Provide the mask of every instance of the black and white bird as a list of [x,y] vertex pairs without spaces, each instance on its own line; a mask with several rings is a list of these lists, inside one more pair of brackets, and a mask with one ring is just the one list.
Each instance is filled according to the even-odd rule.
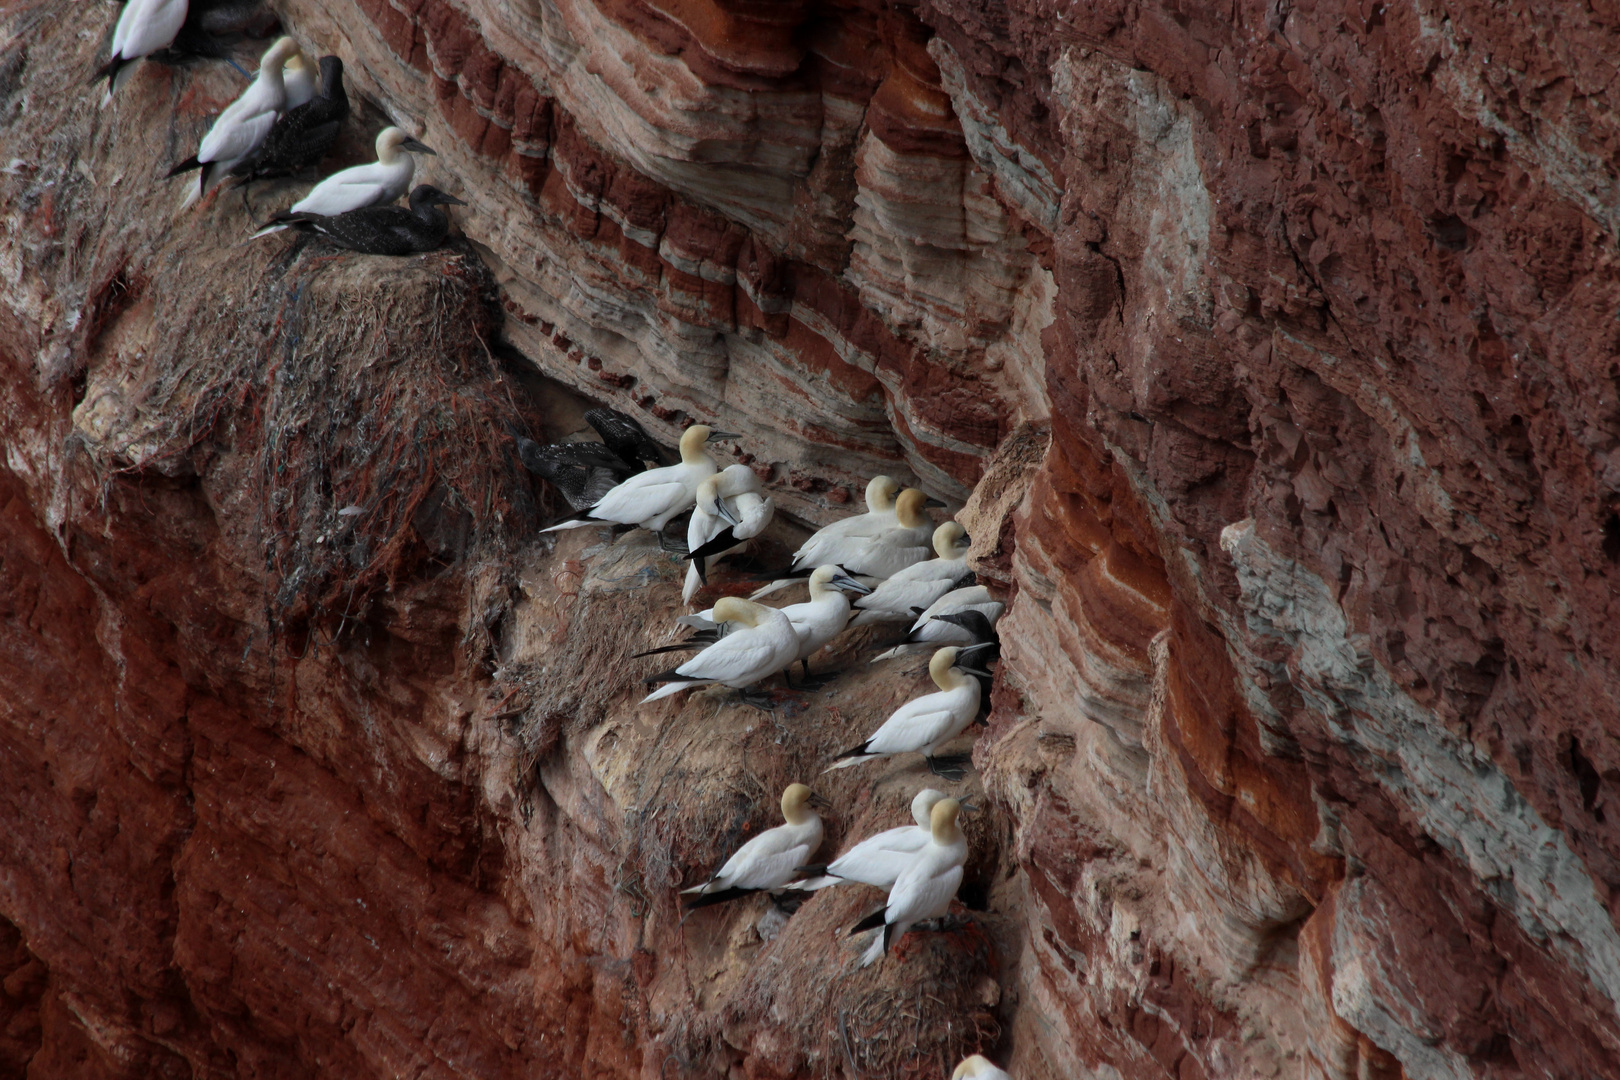
[[221,113],[201,142],[196,154],[172,168],[167,175],[172,177],[194,169],[200,170],[198,185],[188,193],[184,206],[189,206],[219,183],[232,168],[253,153],[265,139],[287,106],[287,95],[283,72],[285,62],[297,53],[298,47],[291,37],[281,37],[263,56],[258,74],[246,90]]
[[320,58],[320,91],[310,100],[294,105],[291,80],[287,80],[289,109],[278,119],[261,145],[249,156],[231,167],[229,171],[243,182],[294,175],[319,163],[336,142],[343,122],[350,113],[350,105],[343,83],[343,65],[340,57],[330,55]]
[[747,465],[735,464],[700,482],[687,532],[689,566],[684,580],[682,600],[689,603],[702,584],[707,582],[707,574],[714,561],[724,554],[744,544],[768,524],[774,509],[774,501],[759,495],[760,482],[756,473]]
[[926,608],[959,585],[972,571],[967,559],[971,539],[961,525],[954,521],[941,523],[933,532],[932,543],[935,558],[914,563],[894,573],[875,587],[870,595],[861,598],[854,604],[860,611],[850,625],[861,626],[877,622],[912,621],[918,610]]
[[289,215],[285,221],[291,227],[317,235],[338,247],[364,254],[398,256],[433,251],[442,244],[449,231],[450,221],[440,206],[466,204],[430,185],[423,184],[411,192],[409,209],[396,206],[374,206],[330,216],[302,213]]
[[685,904],[688,911],[762,891],[779,891],[793,880],[799,869],[819,850],[824,826],[814,809],[828,805],[805,785],[795,782],[786,788],[781,799],[781,809],[785,824],[762,832],[739,848],[707,882],[682,891],[696,896]]
[[204,60],[223,60],[235,66],[231,58],[233,47],[245,38],[261,39],[267,37],[279,23],[279,17],[261,0],[191,0],[179,31],[169,46],[146,55],[149,61],[173,67],[183,66]]
[[109,59],[92,77],[92,82],[105,78],[107,82],[102,101],[103,107],[110,102],[115,91],[124,86],[133,74],[135,61],[169,47],[179,33],[187,17],[188,0],[130,0],[124,7],[114,30]]
[[587,441],[543,445],[520,436],[515,438],[520,460],[527,469],[549,481],[574,510],[583,510],[593,506],[622,481],[641,470],[629,464],[602,443]]
[[862,883],[887,890],[891,888],[909,863],[931,838],[931,814],[934,806],[948,796],[933,788],[924,788],[913,798],[911,809],[915,824],[888,829],[862,840],[825,867],[802,867],[801,871],[815,875],[795,882],[792,887],[797,890],[814,891],[847,881]]
[[968,666],[968,657],[984,648],[947,646],[936,651],[929,665],[929,673],[939,690],[907,702],[894,711],[872,736],[859,745],[843,752],[827,771],[849,767],[867,761],[896,754],[914,752],[923,754],[931,770],[940,773],[937,755],[942,748],[963,731],[978,717],[983,687],[976,676],[983,670]]
[[642,699],[644,703],[667,697],[686,689],[718,683],[735,689],[744,690],[790,667],[798,657],[801,643],[793,624],[782,611],[735,597],[725,597],[715,604],[712,614],[715,624],[737,624],[697,655],[674,669],[648,678],[647,683],[668,682]]
[[882,958],[889,948],[918,922],[945,917],[961,883],[967,854],[966,838],[957,822],[962,805],[953,797],[936,802],[931,811],[929,840],[906,865],[891,888],[885,908],[862,920],[850,931],[852,935],[867,929],[882,928],[862,957],[861,967],[869,966]]
[[874,657],[871,663],[951,644],[973,644],[993,639],[994,633],[992,629],[982,636],[976,636],[977,631],[957,618],[945,618],[969,611],[977,612],[983,617],[986,627],[992,627],[1004,611],[1005,605],[993,599],[985,586],[976,584],[957,588],[947,593],[919,613],[904,642]]
[[331,216],[376,205],[392,204],[410,189],[415,169],[413,154],[437,155],[434,151],[408,135],[400,128],[391,125],[379,132],[375,142],[377,162],[341,170],[318,183],[309,193],[286,211],[274,215],[252,236],[256,238],[287,228],[290,216],[301,213]]

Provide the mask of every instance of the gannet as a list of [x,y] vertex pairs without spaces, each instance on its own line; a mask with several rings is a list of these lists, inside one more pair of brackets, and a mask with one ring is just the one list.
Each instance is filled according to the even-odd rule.
[[584,412],[584,418],[598,434],[606,446],[628,463],[642,469],[648,461],[660,467],[669,464],[672,456],[666,447],[650,437],[639,422],[627,414],[606,407],[598,407]]
[[604,523],[636,525],[660,533],[670,520],[694,505],[698,484],[718,470],[714,458],[703,449],[705,441],[740,437],[733,434],[714,430],[706,425],[696,424],[686,429],[680,440],[681,464],[640,473],[617,485],[592,508],[575,519],[559,523],[541,531],[547,532]]
[[379,132],[375,143],[378,160],[371,164],[351,167],[337,172],[318,183],[307,195],[287,210],[272,216],[252,237],[256,238],[284,229],[287,216],[298,212],[330,216],[375,205],[393,203],[410,189],[415,167],[413,153],[433,154],[437,153],[396,127],[390,126]]
[[757,495],[760,484],[757,474],[745,464],[734,464],[699,484],[693,514],[688,526],[687,538],[689,563],[683,589],[683,602],[689,602],[702,583],[706,583],[708,570],[721,555],[739,546],[761,530],[768,521],[774,506],[772,501]]
[[949,591],[919,614],[904,642],[874,657],[872,663],[947,644],[972,644],[988,640],[990,636],[976,636],[974,631],[957,620],[944,617],[971,610],[986,616],[987,625],[993,626],[1004,610],[1004,604],[993,599],[985,585],[972,585]]
[[[895,499],[893,520],[883,522],[873,513],[845,521],[858,521],[871,517],[871,531],[836,537],[814,547],[822,556],[822,563],[837,563],[852,575],[883,579],[929,557],[933,523],[923,511],[930,505],[942,505],[919,490],[907,488]],[[793,584],[795,576],[778,578],[751,595],[756,599]],[[790,575],[801,575],[817,564],[805,562],[801,554],[811,546],[808,542],[795,559]]]
[[669,682],[643,699],[644,704],[696,686],[718,683],[737,689],[746,688],[788,668],[798,657],[801,642],[792,624],[783,612],[736,597],[725,597],[712,608],[715,623],[737,623],[723,637],[677,668],[648,678],[646,683]]
[[133,73],[135,60],[169,47],[186,21],[188,0],[128,0],[114,29],[109,60],[92,76],[92,82],[102,78],[107,80],[102,102],[103,107],[111,101],[113,93],[127,82]]
[[766,830],[746,843],[705,883],[683,890],[683,894],[698,894],[685,905],[689,911],[760,891],[778,891],[790,881],[798,870],[819,848],[822,837],[822,822],[812,808],[827,806],[826,802],[801,783],[793,783],[786,788],[781,799],[781,811],[786,824]]
[[289,226],[318,235],[338,247],[364,254],[398,256],[437,250],[448,233],[450,221],[440,205],[465,205],[462,201],[424,183],[412,190],[408,209],[396,206],[372,206],[331,216],[298,213],[285,218]]
[[956,822],[961,808],[957,799],[947,798],[935,803],[930,815],[930,838],[901,871],[890,891],[886,907],[856,924],[851,933],[883,926],[862,958],[861,967],[868,966],[882,958],[892,944],[919,922],[945,916],[961,882],[967,853],[966,839]]
[[964,1059],[953,1072],[951,1080],[1012,1080],[1008,1073],[992,1064],[983,1056],[975,1054]]
[[972,571],[967,561],[970,539],[961,525],[948,520],[933,531],[933,548],[936,558],[916,563],[894,573],[876,587],[871,594],[856,601],[854,606],[861,609],[850,625],[857,626],[886,621],[911,621],[918,611],[926,608],[959,585]]
[[949,646],[936,651],[929,665],[929,673],[939,690],[907,702],[893,712],[875,733],[861,744],[844,752],[826,771],[849,767],[862,762],[899,753],[918,752],[923,754],[931,769],[939,771],[935,758],[939,749],[967,728],[977,716],[981,697],[981,687],[973,669],[965,666],[966,657],[979,647],[962,648]]
[[837,520],[822,528],[810,536],[793,555],[793,568],[815,567],[830,562],[837,562],[838,543],[853,537],[870,537],[895,523],[894,499],[902,487],[897,481],[887,475],[877,475],[870,480],[865,491],[866,512]]
[[515,437],[520,460],[525,468],[550,481],[574,510],[587,509],[601,500],[613,487],[637,473],[638,467],[630,466],[603,444],[589,441],[543,445],[522,437]]
[[249,156],[232,167],[229,172],[244,182],[292,175],[319,163],[337,140],[342,122],[349,114],[350,106],[343,82],[343,66],[340,57],[329,55],[320,59],[321,85],[319,94],[302,103],[293,104],[292,79],[288,79],[288,109],[274,125],[262,144]]
[[926,787],[913,798],[911,809],[915,824],[888,829],[860,842],[825,867],[801,867],[801,872],[813,872],[820,875],[793,883],[792,888],[804,891],[815,891],[845,881],[854,881],[885,889],[891,888],[907,864],[928,842],[931,836],[931,811],[936,804],[947,797],[943,792]]
[[300,48],[285,63],[283,69],[283,79],[286,97],[285,107],[287,111],[297,108],[313,100],[317,94],[317,69],[310,64]]
[[286,90],[283,78],[283,63],[299,49],[291,37],[282,37],[264,54],[257,77],[239,97],[221,113],[201,142],[196,154],[172,168],[167,175],[171,177],[193,169],[201,169],[198,187],[185,199],[187,207],[214,187],[232,167],[252,153],[267,136],[279,116],[286,108]]

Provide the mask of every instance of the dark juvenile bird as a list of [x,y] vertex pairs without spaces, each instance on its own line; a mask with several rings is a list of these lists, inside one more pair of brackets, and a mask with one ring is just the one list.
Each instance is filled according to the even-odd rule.
[[399,256],[435,250],[442,244],[449,231],[449,218],[438,206],[466,204],[430,185],[422,184],[411,192],[409,209],[396,206],[371,206],[330,216],[301,213],[288,215],[284,220],[287,225],[319,236],[338,247],[366,254]]
[[337,140],[342,122],[348,117],[350,106],[342,81],[343,65],[339,57],[330,54],[320,60],[320,91],[314,98],[282,115],[255,152],[232,167],[229,173],[246,183],[256,180],[293,175],[320,162]]
[[597,432],[607,446],[624,461],[643,467],[647,461],[661,467],[672,462],[672,456],[669,450],[651,438],[639,422],[626,414],[607,408],[595,408],[586,412],[583,417]]
[[582,510],[594,505],[616,485],[640,471],[640,467],[626,462],[605,445],[593,442],[583,442],[543,445],[522,437],[516,437],[519,457],[525,468],[549,481],[558,490],[573,509]]

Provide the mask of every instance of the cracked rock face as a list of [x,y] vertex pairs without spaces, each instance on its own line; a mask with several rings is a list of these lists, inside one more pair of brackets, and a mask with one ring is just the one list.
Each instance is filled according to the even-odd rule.
[[[107,110],[84,85],[117,9],[28,0],[0,13],[0,637],[0,1074],[32,1077],[934,1077],[981,1050],[1019,1077],[1570,1077],[1620,1074],[1620,764],[1614,599],[1620,574],[1620,363],[1614,18],[1564,5],[1056,5],[1028,0],[834,3],[286,0],[277,13],[309,53],[342,55],[357,110],[335,164],[366,161],[377,128],[397,121],[439,152],[417,174],[462,199],[454,241],[430,256],[365,260],[250,229],[304,190],[294,181],[223,194],[184,214],[163,177],[243,84],[224,64],[143,68]],[[976,771],[947,785],[910,758],[818,775],[926,683],[913,661],[866,664],[881,636],[851,634],[818,663],[842,677],[771,716],[705,693],[638,707],[685,570],[646,534],[537,533],[562,503],[517,465],[510,436],[571,437],[592,402],[627,410],[667,443],[691,420],[744,434],[720,454],[753,466],[782,513],[756,558],[773,568],[811,527],[856,509],[868,476],[884,471],[946,498],[971,535],[977,576],[1009,603],[989,723],[963,739]],[[757,899],[681,918],[674,898],[763,826],[794,779],[832,801],[826,850],[902,821],[925,782],[976,796],[959,926],[907,939],[884,965],[862,971],[846,930],[880,899],[852,885],[821,891],[788,916]],[[733,571],[709,597],[752,587]]]

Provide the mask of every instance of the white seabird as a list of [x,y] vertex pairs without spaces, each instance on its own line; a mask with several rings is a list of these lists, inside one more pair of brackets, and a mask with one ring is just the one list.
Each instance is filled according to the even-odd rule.
[[188,194],[183,207],[189,207],[224,178],[232,166],[246,158],[262,143],[288,106],[282,66],[299,48],[291,37],[281,37],[264,55],[256,78],[238,98],[221,113],[202,140],[196,154],[172,168],[169,177],[194,169],[201,169],[198,187]]
[[[703,480],[697,488],[693,513],[688,525],[687,536],[689,564],[681,598],[687,603],[706,580],[708,571],[717,558],[736,545],[723,542],[711,552],[704,549],[723,534],[732,541],[743,520],[739,512],[742,499],[752,497],[749,507],[755,519],[760,516],[754,504],[771,505],[769,499],[761,499],[755,494],[760,486],[757,474],[745,464],[735,464]],[[763,522],[752,520],[750,537],[763,528]],[[735,510],[725,502],[731,498],[739,504]]]
[[800,648],[800,639],[791,622],[782,611],[735,597],[726,597],[717,602],[712,611],[713,622],[738,624],[717,641],[675,669],[649,678],[648,683],[666,681],[670,683],[642,698],[644,703],[670,696],[688,688],[717,683],[737,689],[743,689],[783,671],[796,661]]
[[304,197],[287,210],[274,216],[254,234],[253,239],[287,228],[281,221],[291,214],[306,213],[330,216],[369,206],[394,203],[411,188],[415,166],[413,154],[435,155],[435,152],[397,127],[389,126],[380,131],[375,142],[377,162],[338,171],[321,181]]
[[861,967],[868,966],[882,958],[892,944],[919,922],[945,916],[961,882],[967,853],[966,838],[956,823],[961,807],[957,799],[947,798],[935,803],[930,816],[930,838],[900,873],[890,891],[886,908],[859,922],[850,933],[883,926],[862,957]]
[[[924,512],[929,505],[943,505],[917,489],[907,488],[900,493],[894,503],[894,519],[885,523],[874,521],[872,531],[834,537],[815,545],[815,552],[821,555],[820,564],[803,560],[802,554],[811,546],[808,542],[795,559],[791,574],[802,574],[815,565],[833,563],[843,566],[851,575],[883,579],[929,557],[933,523]],[[751,594],[755,599],[794,584],[796,577],[782,577]],[[845,521],[860,521],[878,516],[868,513]]]
[[845,881],[854,881],[885,889],[890,889],[910,861],[928,842],[931,836],[931,814],[933,807],[948,796],[936,789],[924,788],[913,798],[911,809],[915,824],[888,829],[858,843],[825,867],[819,876],[796,882],[792,886],[796,890],[815,891]]
[[990,1063],[984,1056],[975,1054],[964,1059],[953,1072],[951,1080],[1011,1080],[1010,1074]]
[[993,599],[985,585],[974,585],[951,590],[920,613],[911,628],[905,641],[873,658],[872,663],[948,644],[972,644],[977,640],[971,630],[942,617],[971,610],[981,612],[992,627],[1004,611],[1006,605]]
[[915,563],[893,574],[877,586],[870,595],[857,600],[854,606],[861,609],[850,625],[859,626],[879,622],[913,620],[918,610],[925,609],[953,589],[972,571],[967,561],[970,539],[961,525],[952,520],[939,525],[933,532],[933,547],[936,557],[927,561]]
[[793,555],[794,570],[837,562],[837,545],[844,540],[856,537],[870,537],[893,525],[896,519],[894,501],[902,486],[897,481],[887,475],[877,475],[869,481],[865,494],[867,513],[854,515],[834,521],[810,536]]
[[949,646],[936,651],[929,665],[929,672],[939,690],[907,702],[894,711],[873,735],[861,744],[839,755],[839,759],[825,771],[850,767],[861,762],[901,753],[918,752],[924,755],[931,769],[939,771],[935,760],[938,750],[968,727],[977,716],[981,697],[981,687],[974,670],[959,663],[969,653],[985,646],[976,646],[965,649]]
[[188,10],[188,0],[128,0],[114,29],[109,59],[91,80],[106,77],[107,83],[102,101],[103,107],[110,102],[115,91],[121,88],[133,74],[135,60],[170,47],[184,24]]
[[703,449],[705,441],[740,437],[734,434],[714,430],[706,425],[696,424],[686,429],[679,442],[681,463],[640,473],[617,485],[593,507],[575,519],[559,523],[541,531],[547,532],[601,524],[629,524],[661,532],[668,522],[694,505],[699,484],[717,471],[716,461]]
[[805,677],[809,675],[808,658],[835,638],[847,626],[850,603],[845,590],[863,594],[871,591],[868,587],[847,575],[839,566],[828,565],[816,568],[809,578],[809,600],[780,609],[792,624],[799,637],[798,661],[803,664]]
[[683,894],[698,894],[685,905],[688,911],[760,891],[777,891],[789,883],[799,869],[820,847],[823,829],[820,817],[811,808],[828,805],[805,785],[796,782],[786,788],[781,799],[781,809],[785,824],[764,831],[740,847],[706,883],[683,890]]

